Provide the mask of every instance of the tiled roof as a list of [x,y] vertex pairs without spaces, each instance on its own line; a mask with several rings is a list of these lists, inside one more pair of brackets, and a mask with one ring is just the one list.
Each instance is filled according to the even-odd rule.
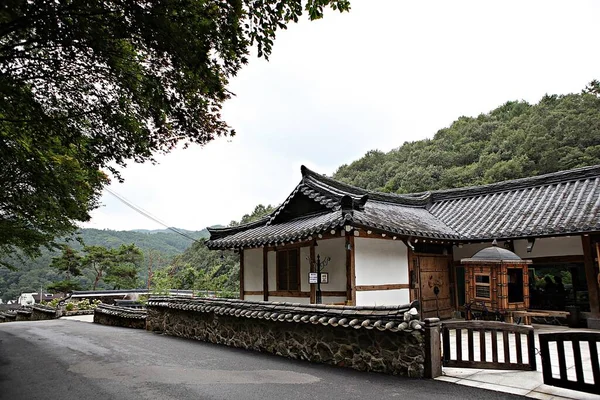
[[290,221],[273,225],[265,225],[238,231],[228,236],[215,240],[211,231],[211,240],[207,243],[210,248],[229,248],[254,246],[258,246],[299,240],[318,233],[343,226],[346,220],[341,211],[335,211],[333,212],[300,218]]
[[115,316],[122,318],[135,319],[146,319],[147,315],[147,311],[144,309],[135,309],[131,308],[114,306],[106,304],[100,304],[94,309],[94,313],[105,314]]
[[34,304],[30,307],[34,310],[46,313],[49,313],[56,314],[56,309],[51,307],[40,304]]
[[275,321],[318,324],[345,327],[351,327],[357,329],[369,329],[388,330],[393,332],[422,329],[422,324],[418,319],[418,301],[411,304],[396,306],[376,306],[372,307],[340,306],[332,306],[320,304],[309,304],[269,302],[229,299],[168,297],[162,296],[152,296],[148,301],[148,307],[162,307],[206,313],[214,313],[218,315],[227,315],[242,318],[252,318]]
[[[347,225],[378,230],[407,237],[452,240],[473,240],[502,239],[596,231],[600,230],[600,165],[539,176],[480,186],[403,195],[367,191],[326,177],[302,167],[302,181],[281,205],[274,212],[258,221],[248,224],[230,228],[210,229],[211,239],[207,244],[210,248],[230,248],[258,246],[306,239],[310,236],[330,229]],[[285,221],[278,218],[298,195],[320,204],[322,212]]]
[[432,214],[460,233],[464,239],[478,239],[511,238],[563,234],[596,231],[600,230],[600,166],[595,166],[484,186],[433,192],[433,205],[428,209]]

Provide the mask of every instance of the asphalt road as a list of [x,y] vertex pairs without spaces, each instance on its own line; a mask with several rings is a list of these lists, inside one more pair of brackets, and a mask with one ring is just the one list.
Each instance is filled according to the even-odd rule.
[[258,399],[262,400],[289,399],[428,399],[517,399],[521,397],[438,381],[409,379],[315,364],[190,340],[177,338],[136,330],[104,326],[79,321],[53,320],[30,322],[15,322],[0,324],[0,399],[58,399],[63,400],[138,399]]

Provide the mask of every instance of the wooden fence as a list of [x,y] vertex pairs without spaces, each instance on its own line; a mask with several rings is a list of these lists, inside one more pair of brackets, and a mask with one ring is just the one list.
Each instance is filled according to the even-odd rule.
[[[556,386],[573,390],[581,391],[600,395],[600,368],[597,342],[600,342],[600,333],[590,332],[563,332],[559,333],[548,333],[539,335],[540,346],[544,384]],[[575,365],[575,381],[569,379],[566,362],[566,354],[565,343],[571,343],[572,349],[572,355]],[[558,361],[558,377],[554,377],[552,372],[552,359],[550,355],[550,342],[556,342]],[[587,358],[587,350],[582,353],[582,349],[589,350],[589,358]]]
[[[519,325],[493,321],[449,321],[442,323],[443,361],[443,366],[450,367],[491,369],[524,370],[536,370],[534,329],[530,326]],[[463,331],[466,331],[467,346],[463,349],[464,339]],[[451,331],[455,331],[454,341],[451,340]],[[516,353],[511,355],[510,349],[514,346]],[[502,353],[499,352],[499,341],[502,345]],[[452,349],[454,349],[455,357],[452,357]],[[478,345],[476,345],[475,336],[477,336]],[[462,353],[467,353],[465,360]],[[523,355],[528,355],[525,362]],[[514,336],[513,342],[509,339]],[[503,355],[501,361],[499,355]]]

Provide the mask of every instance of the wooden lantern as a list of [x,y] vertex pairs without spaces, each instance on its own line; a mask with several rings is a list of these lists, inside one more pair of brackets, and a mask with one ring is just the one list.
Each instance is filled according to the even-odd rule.
[[522,259],[514,253],[506,249],[497,247],[494,242],[493,246],[483,249],[470,258],[462,259],[461,264],[465,265],[465,275],[466,303],[474,305],[476,309],[486,308],[490,311],[504,314],[508,311],[525,310],[529,307],[529,284],[528,265],[531,261]]

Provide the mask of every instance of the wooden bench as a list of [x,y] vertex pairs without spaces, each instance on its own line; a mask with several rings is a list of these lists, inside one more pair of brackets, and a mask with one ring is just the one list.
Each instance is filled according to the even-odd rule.
[[522,318],[523,323],[526,325],[531,325],[531,317],[558,317],[567,318],[570,313],[566,311],[544,310],[522,310],[518,311],[511,311],[507,312],[508,322],[513,322],[517,318]]

